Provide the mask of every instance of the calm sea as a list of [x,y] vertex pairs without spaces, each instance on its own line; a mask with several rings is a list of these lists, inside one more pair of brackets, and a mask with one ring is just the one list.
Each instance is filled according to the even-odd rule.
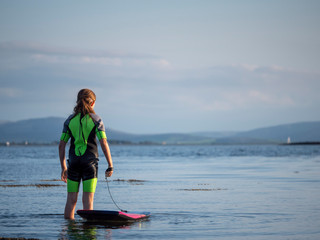
[[[112,146],[111,150],[115,168],[114,174],[108,183],[114,199],[121,208],[131,211],[146,211],[151,213],[150,220],[123,226],[109,226],[105,224],[94,224],[86,222],[76,215],[75,221],[68,221],[63,218],[63,214],[66,197],[66,185],[62,182],[56,180],[60,178],[60,166],[58,157],[57,146],[20,146],[0,147],[0,199],[0,237],[50,239],[236,239],[320,239],[320,146],[278,146],[274,145],[240,146]],[[109,195],[104,174],[107,164],[105,159],[101,158],[99,164],[99,175],[94,208],[102,210],[116,210]],[[82,209],[80,192],[77,209]]]

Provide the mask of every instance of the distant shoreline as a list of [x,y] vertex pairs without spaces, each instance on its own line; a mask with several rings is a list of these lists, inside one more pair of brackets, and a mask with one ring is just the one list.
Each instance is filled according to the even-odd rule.
[[287,143],[281,145],[320,145],[320,142],[316,141],[317,142],[299,142]]
[[[112,145],[152,145],[178,145],[201,145],[205,146],[232,145],[284,145],[291,142],[296,145],[305,142],[304,145],[317,144],[320,140],[320,121],[314,122],[301,122],[293,124],[286,124],[275,126],[260,128],[241,132],[227,131],[210,131],[181,133],[177,132],[171,133],[135,134],[124,132],[107,128],[106,131],[108,138],[108,143]],[[61,134],[61,128],[65,119],[63,118],[49,117],[51,118],[39,118],[6,123],[0,123],[0,145],[4,146],[11,145],[28,145],[32,146],[49,145],[58,145]]]
[[[284,146],[305,145],[320,145],[320,141],[312,141],[302,142],[282,143],[272,143],[268,142],[252,143],[248,142],[248,143],[243,142],[241,143],[185,143],[187,142],[181,143],[165,143],[149,142],[143,141],[145,142],[139,142],[135,143],[135,142],[112,140],[114,141],[109,141],[107,142],[111,145],[115,145],[134,146],[167,146],[165,145],[172,146],[178,146],[199,145],[208,146],[229,145],[279,145]],[[57,141],[49,143],[45,143],[29,142],[25,141],[27,142],[0,142],[0,146],[8,146],[6,147],[15,146],[55,146],[59,145],[59,142]]]

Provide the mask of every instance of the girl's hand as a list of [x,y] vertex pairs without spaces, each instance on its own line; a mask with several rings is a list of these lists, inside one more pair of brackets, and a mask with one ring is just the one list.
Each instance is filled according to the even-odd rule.
[[105,172],[105,177],[111,177],[113,173],[113,167],[109,167]]
[[66,183],[67,183],[67,169],[63,169],[61,172],[61,180]]

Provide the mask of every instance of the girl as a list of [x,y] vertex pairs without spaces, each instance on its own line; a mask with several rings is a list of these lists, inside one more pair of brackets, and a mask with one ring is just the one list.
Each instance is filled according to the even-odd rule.
[[[83,204],[83,209],[89,210],[93,210],[93,200],[97,182],[98,168],[98,153],[96,136],[99,139],[101,147],[108,163],[108,168],[105,173],[106,177],[110,177],[113,172],[113,164],[109,147],[106,139],[105,128],[101,118],[95,114],[94,109],[96,98],[94,92],[89,89],[81,89],[78,94],[76,106],[74,108],[74,113],[68,117],[64,124],[63,130],[59,145],[59,155],[61,166],[61,180],[67,183],[67,190],[68,192],[64,215],[65,219],[74,219],[74,213],[77,201],[80,181],[82,180],[83,188],[83,196],[82,200]],[[67,142],[71,138],[69,153],[68,168],[66,164],[65,149]]]

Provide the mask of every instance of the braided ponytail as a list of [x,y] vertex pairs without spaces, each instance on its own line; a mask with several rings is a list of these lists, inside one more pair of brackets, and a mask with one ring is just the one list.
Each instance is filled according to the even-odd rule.
[[92,105],[96,100],[96,96],[94,92],[92,90],[88,89],[81,89],[78,94],[77,99],[77,103],[75,107],[74,108],[74,113],[78,114],[79,113],[84,116],[89,113],[95,113],[92,107]]

